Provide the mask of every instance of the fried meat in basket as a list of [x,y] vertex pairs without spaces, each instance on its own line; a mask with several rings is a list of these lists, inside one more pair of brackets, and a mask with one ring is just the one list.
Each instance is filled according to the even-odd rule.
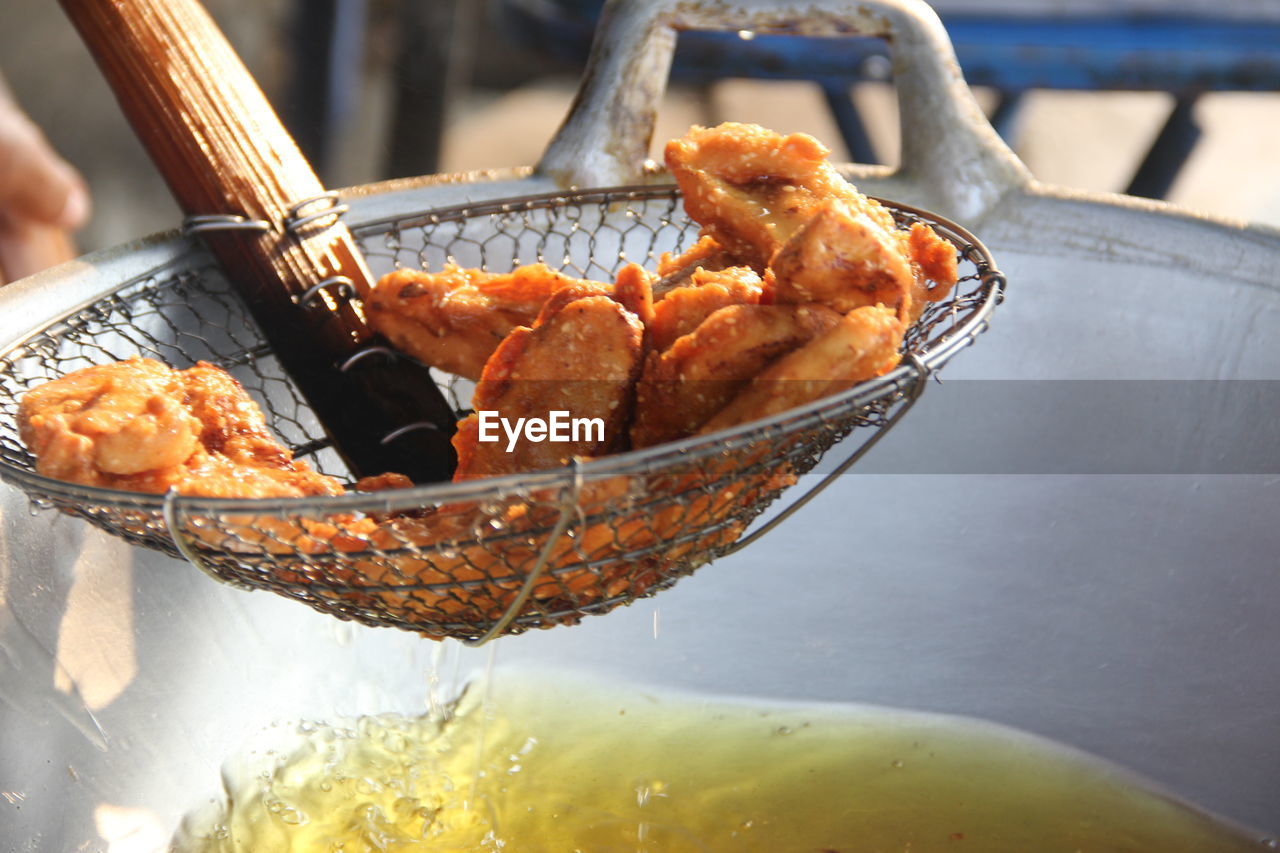
[[739,395],[749,382],[769,365],[835,325],[842,319],[838,313],[821,305],[763,305],[741,304],[720,308],[701,321],[691,332],[676,339],[665,351],[650,351],[637,391],[637,411],[631,434],[633,447],[645,447],[692,435]]
[[824,330],[759,371],[729,403],[702,425],[700,432],[708,433],[784,412],[804,403],[845,390],[863,379],[885,373],[898,363],[902,323],[896,313],[882,305],[857,307]]
[[[679,254],[663,254],[653,272],[628,263],[610,283],[573,278],[539,263],[499,273],[449,266],[436,272],[398,269],[384,277],[364,304],[372,325],[405,353],[443,371],[478,381],[471,413],[458,424],[456,482],[529,472],[721,430],[789,410],[890,370],[900,357],[905,332],[930,300],[939,300],[956,284],[956,249],[925,224],[899,229],[888,209],[854,189],[827,161],[827,148],[811,137],[733,123],[693,130],[666,146],[666,162],[702,234]],[[673,573],[684,573],[739,537],[756,508],[796,480],[785,442],[763,442],[644,475],[616,475],[573,484],[571,524],[558,541],[547,541],[566,505],[563,484],[492,501],[455,502],[403,513],[326,515],[319,521],[245,516],[191,534],[204,546],[230,553],[275,555],[269,570],[320,599],[382,610],[408,624],[481,623],[500,618],[545,552],[530,607],[571,620],[595,602],[637,596]],[[261,414],[230,377],[208,364],[178,372],[142,358],[76,372],[30,391],[22,403],[22,433],[45,475],[88,485],[205,496],[272,497],[340,494],[343,486],[298,462],[268,434]],[[557,413],[601,425],[601,431],[561,442],[494,433],[486,417],[517,424]],[[409,486],[409,481],[390,473],[355,485],[359,491]]]
[[588,429],[567,441],[538,440],[481,441],[482,415],[474,413],[461,421],[453,441],[459,457],[455,481],[564,466],[573,457],[599,456],[618,448],[631,413],[634,386],[641,362],[643,327],[637,317],[608,296],[594,294],[546,308],[531,328],[517,327],[487,361],[472,402],[477,410],[509,422],[528,416],[543,417],[558,410],[600,425],[598,431]]
[[686,136],[666,144],[665,161],[684,194],[686,211],[716,243],[760,271],[769,270],[775,275],[778,301],[819,301],[839,310],[880,303],[898,307],[896,293],[910,291],[912,302],[904,307],[914,321],[927,299],[937,299],[956,283],[955,249],[923,223],[906,232],[898,229],[890,211],[843,179],[827,159],[830,150],[808,134],[781,135],[754,125],[726,123],[714,128],[693,128]]
[[115,363],[87,367],[35,388],[22,398],[18,424],[24,441],[37,456],[37,472],[53,478],[89,485],[138,492],[162,493],[172,489],[191,496],[269,498],[342,494],[341,482],[318,473],[299,460],[270,433],[261,410],[238,383],[222,369],[204,362],[185,370],[174,370],[152,359],[135,358]]
[[488,358],[508,334],[518,327],[530,325],[553,292],[581,281],[562,274],[542,264],[532,264],[501,274],[450,265],[435,273],[405,269],[397,270],[381,278],[365,303],[370,324],[400,350],[442,370],[472,379],[478,379]]
[[736,266],[714,271],[698,267],[690,273],[687,282],[666,292],[654,306],[651,320],[646,323],[650,349],[659,353],[665,352],[678,338],[692,332],[717,310],[730,306],[758,304],[763,296],[764,284],[760,276],[748,267]]

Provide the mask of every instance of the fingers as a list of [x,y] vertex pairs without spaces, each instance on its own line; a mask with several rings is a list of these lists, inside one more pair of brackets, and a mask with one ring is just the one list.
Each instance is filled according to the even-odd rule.
[[90,206],[87,187],[78,173],[52,150],[42,133],[18,107],[0,80],[0,284],[24,277],[75,257],[74,247],[66,232],[81,227],[88,218]]
[[0,285],[30,275],[57,264],[70,260],[76,256],[75,247],[65,231],[59,227],[21,219],[16,220],[0,213]]
[[39,130],[4,93],[0,93],[0,210],[6,211],[12,219],[23,219],[71,230],[81,227],[88,218],[90,208],[89,195],[85,182],[75,170],[53,151]]

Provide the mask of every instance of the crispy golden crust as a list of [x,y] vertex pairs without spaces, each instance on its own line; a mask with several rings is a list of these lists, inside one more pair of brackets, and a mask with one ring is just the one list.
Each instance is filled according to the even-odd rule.
[[696,128],[665,146],[665,162],[683,192],[686,212],[720,245],[763,273],[776,251],[830,199],[842,199],[856,212],[863,212],[888,230],[893,228],[892,216],[877,203],[862,195],[836,172],[827,159],[830,150],[807,134],[781,135],[752,124],[726,123],[714,128]]
[[761,300],[764,282],[750,267],[739,266],[717,271],[698,269],[691,274],[687,285],[676,288],[667,293],[663,299],[652,306],[651,319],[647,324],[649,346],[656,352],[664,352],[680,337],[693,331],[710,315],[721,308],[741,304],[758,304]]
[[582,430],[580,439],[562,442],[519,440],[509,453],[506,439],[481,442],[479,414],[464,418],[453,441],[459,458],[455,481],[562,466],[575,456],[596,456],[617,449],[631,411],[632,396],[641,361],[643,328],[637,318],[608,296],[594,295],[580,298],[540,317],[534,328],[518,328],[507,337],[486,364],[472,402],[477,413],[491,411],[513,423],[520,418],[550,419],[554,411],[568,412],[571,419],[599,419],[604,423],[603,437],[590,430]]
[[719,245],[711,236],[704,234],[692,245],[678,255],[663,252],[657,263],[657,278],[652,287],[654,301],[663,299],[669,292],[689,284],[694,273],[699,270],[714,272],[747,264]]
[[637,264],[632,263],[624,266],[619,272],[614,284],[610,284],[588,280],[575,281],[553,292],[544,302],[531,325],[535,328],[573,302],[586,297],[601,296],[612,299],[644,323],[653,315],[653,297],[651,287],[654,277]]
[[656,268],[657,275],[664,278],[682,273],[687,275],[697,268],[713,271],[739,265],[741,262],[725,249],[711,236],[704,234],[698,240],[676,256],[667,251],[659,257]]
[[902,326],[896,312],[884,306],[855,308],[830,328],[758,372],[733,400],[702,426],[701,432],[708,433],[776,414],[848,388],[859,382],[884,373],[898,363]]
[[[860,302],[857,294],[841,293],[830,306],[843,311],[862,304],[894,304],[914,321],[928,300],[939,300],[956,281],[954,247],[920,222],[908,233],[898,229],[890,212],[843,179],[827,160],[828,149],[804,133],[784,136],[754,125],[727,123],[714,128],[693,128],[688,135],[670,142],[666,148],[666,162],[684,194],[687,214],[701,224],[710,241],[698,251],[709,254],[716,246],[762,272],[779,264],[775,254],[836,201],[881,246],[874,251],[881,258],[861,260],[893,279],[901,278],[896,257],[908,264],[914,276],[910,301],[879,292],[899,285],[865,280],[859,288],[872,291],[871,301]],[[798,291],[777,301],[805,301],[804,291],[816,294],[823,289],[816,280],[795,284]],[[829,261],[846,254],[857,257],[858,251],[827,242]],[[794,251],[782,259],[783,268],[805,266]],[[821,230],[835,228],[830,216],[814,225]],[[869,244],[863,235],[855,242],[865,250]]]
[[399,349],[425,363],[470,379],[478,379],[488,357],[514,327],[531,325],[548,298],[558,290],[574,285],[594,284],[559,273],[542,264],[532,264],[500,275],[451,265],[437,273],[399,269],[381,278],[365,303],[370,324]]
[[163,493],[174,487],[182,494],[212,497],[289,497],[342,494],[342,485],[299,461],[269,433],[262,412],[235,380],[218,367],[205,363],[179,372],[150,359],[135,358],[115,363],[85,368],[33,389],[22,400],[18,419],[23,440],[37,456],[37,472],[69,482],[138,492]]
[[866,214],[852,209],[841,200],[830,200],[775,253],[771,266],[773,279],[772,299],[780,303],[822,303],[843,314],[855,308],[880,304],[909,311],[915,282],[915,275],[895,230],[887,230]]
[[653,288],[657,278],[636,263],[629,263],[619,271],[612,289],[613,299],[637,317],[646,328],[654,320],[655,296]]
[[923,223],[914,223],[911,228],[907,237],[910,256],[919,269],[922,279],[933,283],[924,295],[927,300],[938,301],[957,283],[958,273],[958,260],[955,245],[941,237],[929,226]]
[[750,379],[772,362],[839,322],[840,315],[822,306],[766,305],[735,305],[716,310],[692,332],[676,340],[666,352],[650,352],[637,390],[635,420],[630,433],[633,447],[645,447],[691,435],[737,395]]
[[21,439],[37,455],[36,471],[46,476],[87,485],[107,485],[110,481],[158,468],[178,468],[199,446],[200,423],[180,404],[183,393],[181,378],[164,365],[150,359],[131,359],[120,363],[85,368],[33,389],[22,397],[18,417]]
[[358,480],[354,486],[355,491],[362,492],[375,492],[410,488],[415,485],[411,479],[401,474],[393,472],[387,472],[382,474],[363,477]]

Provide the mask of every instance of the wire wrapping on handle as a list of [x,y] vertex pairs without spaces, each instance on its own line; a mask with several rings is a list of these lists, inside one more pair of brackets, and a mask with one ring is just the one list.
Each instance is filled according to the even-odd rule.
[[241,231],[268,232],[272,230],[271,224],[265,220],[259,219],[253,219],[237,214],[201,214],[188,216],[183,219],[182,232],[188,236],[196,236],[215,232],[230,231]]

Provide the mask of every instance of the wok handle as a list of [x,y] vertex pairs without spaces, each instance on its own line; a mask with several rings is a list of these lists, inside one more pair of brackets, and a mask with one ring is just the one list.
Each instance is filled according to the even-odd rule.
[[889,41],[900,104],[902,149],[898,174],[910,183],[927,189],[940,211],[961,219],[974,217],[991,208],[1006,191],[1030,183],[1030,174],[989,125],[964,81],[949,40],[936,14],[922,0],[609,0],[603,11],[583,81],[568,117],[543,155],[537,170],[565,185],[589,186],[633,183],[643,176],[657,109],[665,89],[679,30],[714,30],[813,36],[881,36]]

